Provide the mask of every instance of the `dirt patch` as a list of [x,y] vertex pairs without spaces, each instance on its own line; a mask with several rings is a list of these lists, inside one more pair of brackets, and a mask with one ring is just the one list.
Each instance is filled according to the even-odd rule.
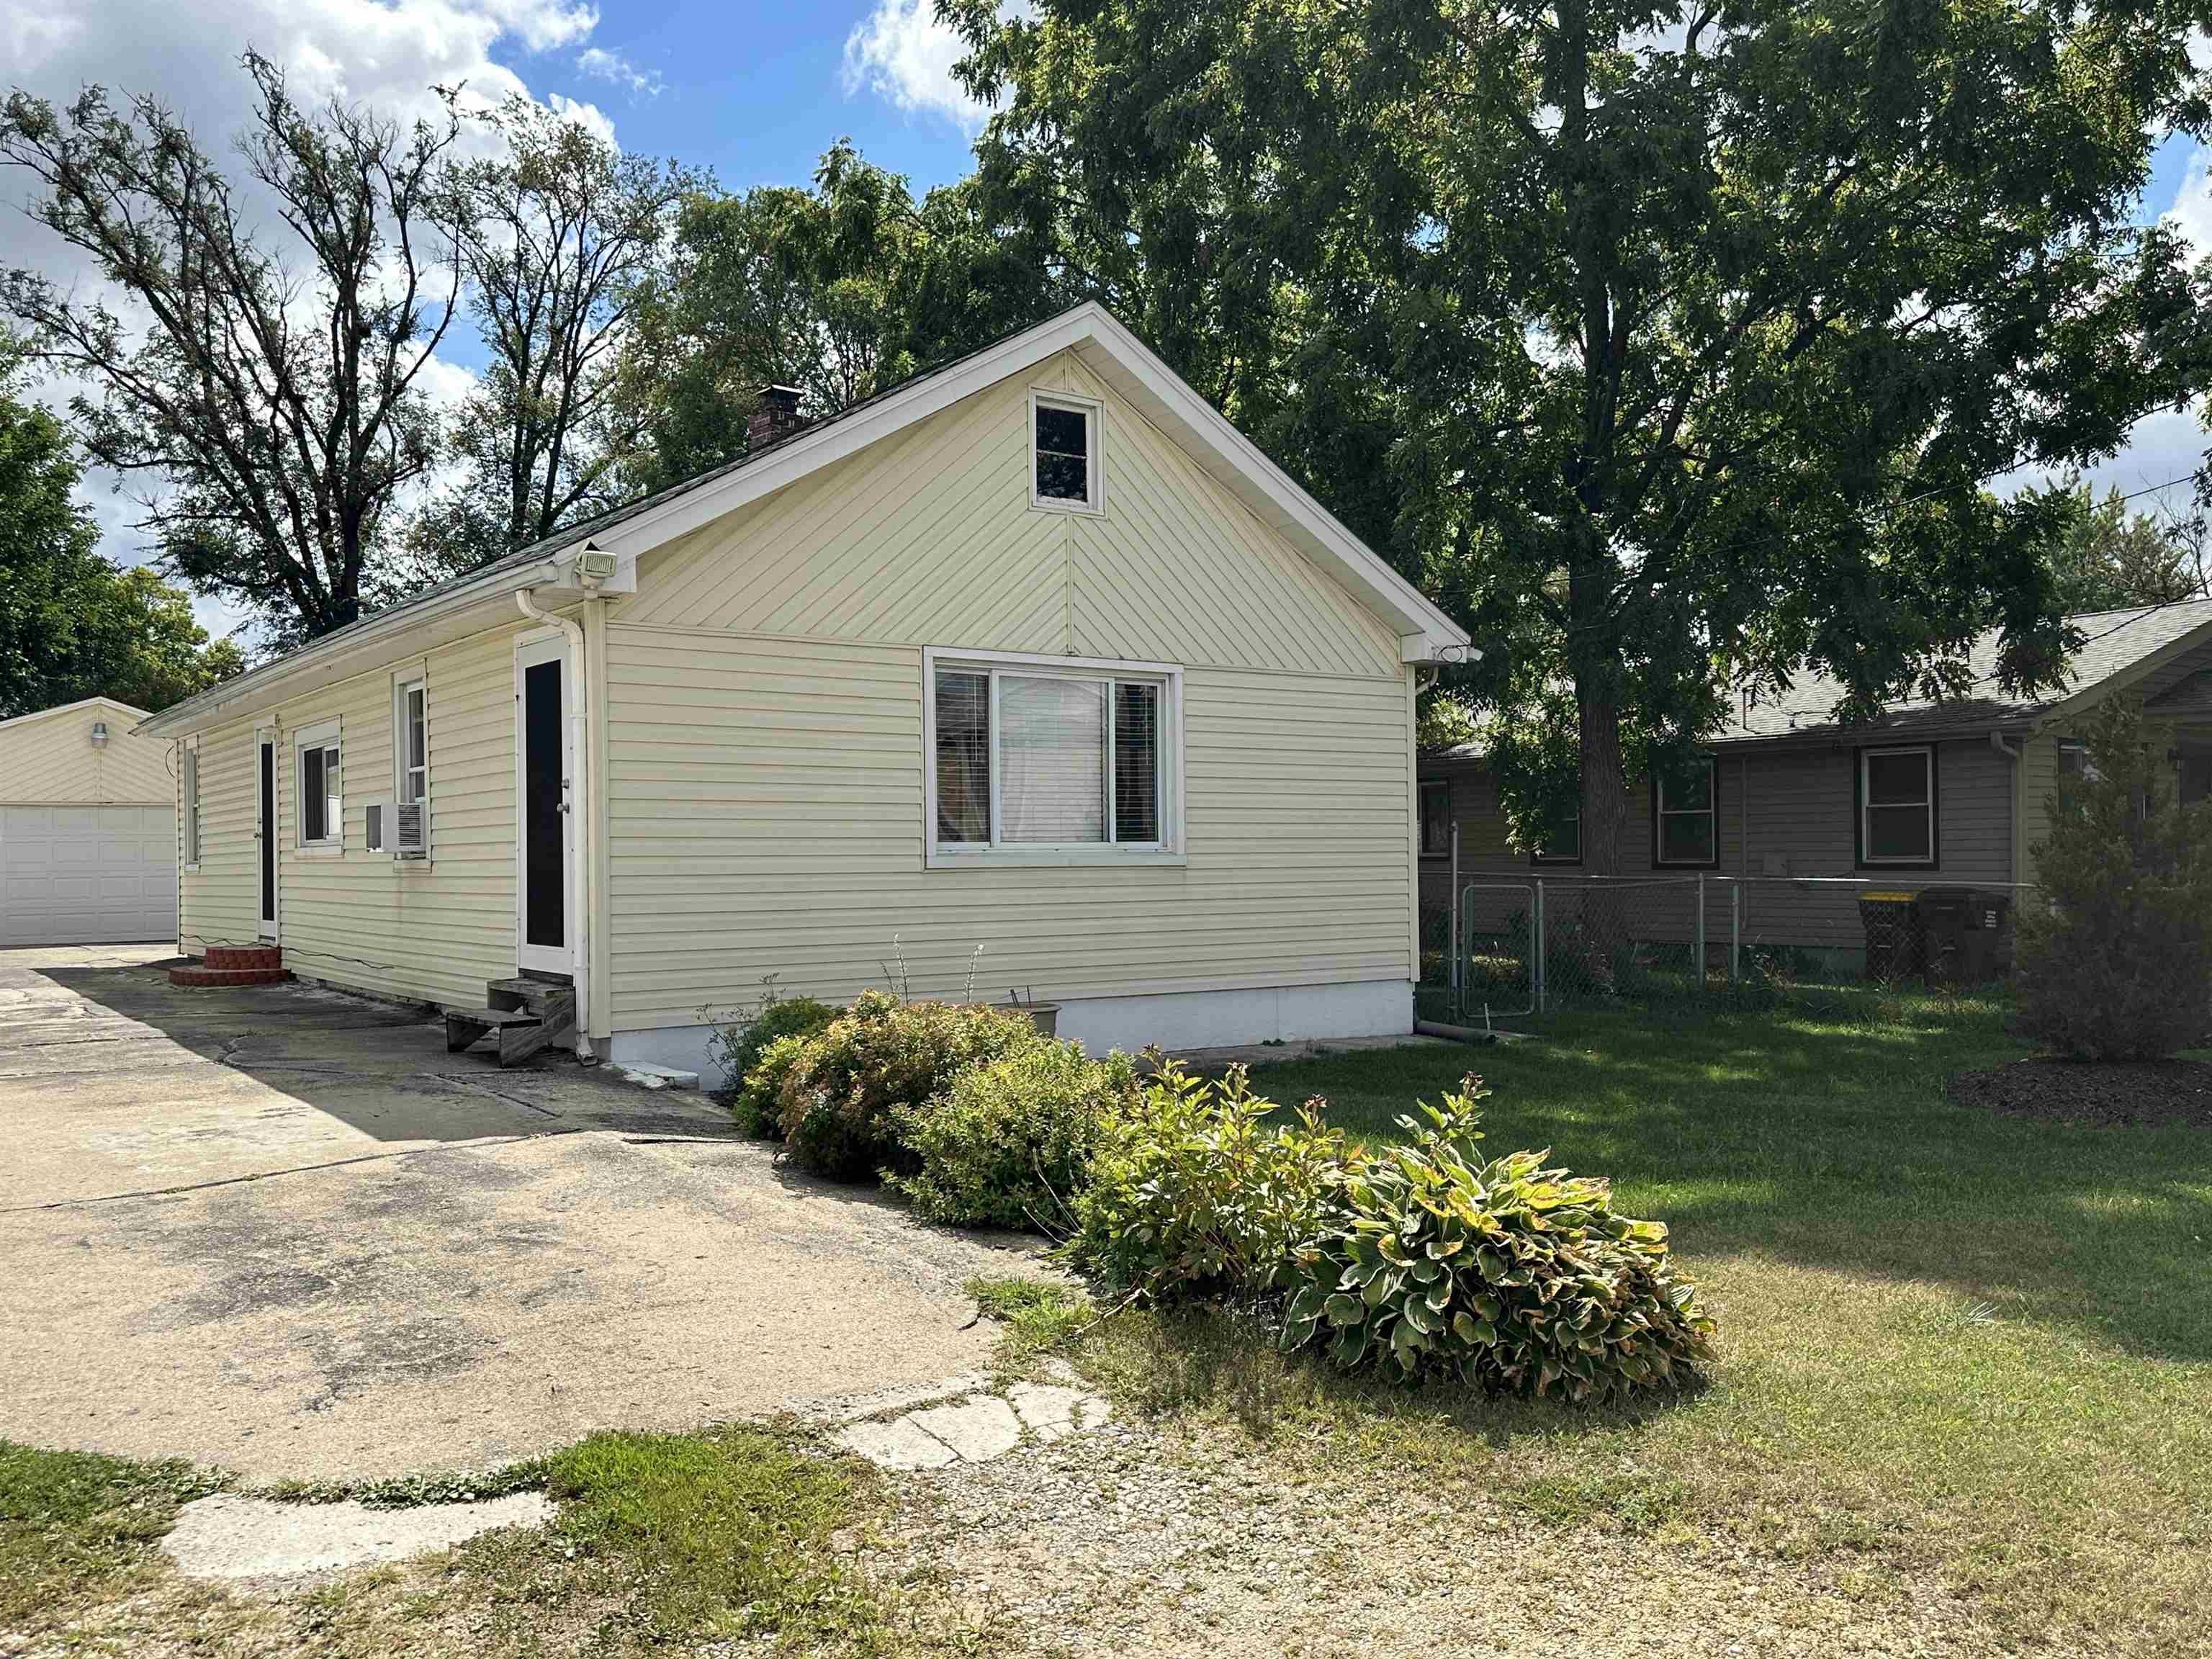
[[2081,1123],[2146,1126],[2185,1124],[2212,1127],[2212,1065],[2185,1059],[2160,1061],[2083,1061],[2039,1057],[1954,1075],[1947,1085],[1954,1101],[2008,1115]]

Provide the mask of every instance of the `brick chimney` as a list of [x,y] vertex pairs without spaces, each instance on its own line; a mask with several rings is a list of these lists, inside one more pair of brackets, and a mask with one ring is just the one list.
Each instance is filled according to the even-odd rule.
[[798,431],[804,423],[799,415],[799,388],[783,385],[769,385],[761,388],[749,421],[748,452],[758,451]]

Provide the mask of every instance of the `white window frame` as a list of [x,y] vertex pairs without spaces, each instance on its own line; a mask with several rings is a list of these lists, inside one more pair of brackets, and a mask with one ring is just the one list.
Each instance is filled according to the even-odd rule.
[[[1933,870],[1940,867],[1937,763],[1934,745],[1923,744],[1863,748],[1857,751],[1858,864],[1863,867],[1891,867]],[[1870,800],[1871,760],[1905,754],[1916,755],[1923,758],[1923,808],[1927,829],[1927,854],[1923,857],[1877,857],[1872,853],[1869,813],[1876,805]],[[1912,805],[1912,802],[1881,803],[1884,811]]]
[[[1020,866],[1097,866],[1178,867],[1186,864],[1182,670],[1176,665],[925,647],[922,653],[923,762],[922,828],[925,867],[933,869]],[[937,838],[936,679],[940,670],[975,672],[989,675],[992,744],[990,817],[994,836],[1000,831],[1002,768],[998,757],[1000,674],[1012,671],[1018,677],[1149,682],[1160,686],[1159,842],[1139,843],[1107,842],[1062,843],[988,842],[940,843]],[[1114,822],[1113,745],[1109,733],[1103,785],[1105,823],[1110,836]]]
[[202,853],[202,822],[198,738],[191,739],[179,745],[179,777],[182,802],[181,822],[184,841],[182,867],[188,872],[198,871]]
[[[1655,868],[1717,869],[1721,853],[1718,819],[1718,771],[1717,760],[1710,756],[1700,757],[1699,763],[1706,769],[1708,803],[1706,808],[1668,807],[1666,799],[1666,779],[1663,770],[1654,770],[1651,863]],[[1711,857],[1693,860],[1671,859],[1664,857],[1666,819],[1669,817],[1705,817],[1710,821]]]
[[[337,857],[344,853],[344,763],[340,720],[333,718],[297,728],[292,734],[293,763],[291,768],[295,789],[295,850],[306,856]],[[311,841],[306,836],[306,801],[305,756],[316,749],[338,752],[339,807],[324,837]],[[329,793],[325,775],[325,795]]]
[[[1025,447],[1029,459],[1030,502],[1033,509],[1097,515],[1103,513],[1103,402],[1082,396],[1033,387],[1030,391]],[[1041,495],[1038,489],[1037,412],[1042,408],[1081,412],[1085,417],[1086,459],[1086,497],[1082,501]]]
[[[431,811],[428,750],[428,713],[427,670],[418,665],[412,672],[394,676],[392,685],[392,785],[389,817],[385,827],[386,848],[398,863],[426,865],[430,860],[430,838],[434,818]],[[419,854],[401,853],[397,845],[397,811],[410,800],[406,792],[410,771],[421,772],[421,793],[416,797],[422,808],[425,844]],[[422,761],[419,769],[410,767],[407,761],[407,698],[410,693],[420,693],[422,705]]]

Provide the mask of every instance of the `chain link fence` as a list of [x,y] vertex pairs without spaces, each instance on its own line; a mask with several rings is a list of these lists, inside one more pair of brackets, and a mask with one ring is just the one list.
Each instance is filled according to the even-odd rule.
[[2014,884],[1924,884],[1914,890],[1871,878],[1765,878],[1696,874],[1619,878],[1567,877],[1463,882],[1449,902],[1425,903],[1422,918],[1423,976],[1418,1003],[1423,1018],[1463,1024],[1606,1004],[1741,1000],[1823,984],[1981,983],[2009,971],[2014,915],[2034,890]]

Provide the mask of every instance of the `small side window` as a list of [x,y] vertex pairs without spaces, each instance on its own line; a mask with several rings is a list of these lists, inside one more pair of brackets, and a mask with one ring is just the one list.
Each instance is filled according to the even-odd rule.
[[1447,855],[1450,849],[1450,783],[1447,781],[1425,781],[1420,787],[1420,842],[1422,855],[1431,857]]
[[197,748],[186,747],[181,751],[180,768],[181,794],[183,805],[184,862],[189,866],[196,866],[201,860],[201,813],[199,781]]
[[1087,401],[1037,394],[1032,398],[1032,506],[1096,512],[1100,505],[1098,454],[1100,406]]

